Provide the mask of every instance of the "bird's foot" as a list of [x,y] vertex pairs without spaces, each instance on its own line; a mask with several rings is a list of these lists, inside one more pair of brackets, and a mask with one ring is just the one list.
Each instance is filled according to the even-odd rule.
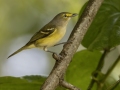
[[53,57],[56,61],[60,61],[63,57],[60,55],[56,53],[53,53]]

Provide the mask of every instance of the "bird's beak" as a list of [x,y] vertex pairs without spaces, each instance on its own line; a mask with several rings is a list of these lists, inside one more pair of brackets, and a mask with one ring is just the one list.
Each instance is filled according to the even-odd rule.
[[70,13],[65,15],[68,17],[74,17],[78,15],[77,13],[72,13],[74,14]]
[[77,13],[74,13],[70,16],[73,17],[74,17],[78,15]]

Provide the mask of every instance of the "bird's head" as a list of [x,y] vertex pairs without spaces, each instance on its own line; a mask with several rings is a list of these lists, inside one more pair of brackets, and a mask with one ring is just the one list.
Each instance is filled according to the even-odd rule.
[[78,15],[78,14],[75,13],[64,12],[57,14],[55,17],[55,19],[64,20],[68,20],[72,17],[74,17]]
[[57,14],[53,19],[52,21],[54,24],[63,25],[61,24],[65,25],[66,24],[67,26],[68,21],[73,17],[77,16],[79,14],[75,13],[64,12]]

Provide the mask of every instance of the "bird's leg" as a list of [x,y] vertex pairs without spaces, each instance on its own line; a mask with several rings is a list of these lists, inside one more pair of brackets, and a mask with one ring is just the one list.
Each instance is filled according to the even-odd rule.
[[47,50],[47,47],[44,47],[43,50],[47,52],[53,53],[53,55],[57,60],[61,60],[59,59],[63,57],[62,56],[57,54],[56,52],[51,51]]
[[73,41],[66,41],[68,42],[64,42],[56,44],[53,46],[57,46],[61,44],[71,43]]
[[47,50],[47,47],[44,47],[43,49],[44,51],[56,54],[56,52],[51,51]]
[[63,42],[61,43],[56,44],[53,46],[58,46],[58,45],[67,43],[68,42]]

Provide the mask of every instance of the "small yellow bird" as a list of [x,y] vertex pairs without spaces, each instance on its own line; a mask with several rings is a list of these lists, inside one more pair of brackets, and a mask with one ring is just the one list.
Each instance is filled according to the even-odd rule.
[[63,12],[61,13],[60,13],[53,18],[53,20],[52,20],[41,29],[39,30],[41,31],[36,32],[27,44],[12,54],[8,57],[8,58],[16,54],[21,51],[26,49],[37,48],[43,48],[43,50],[49,52],[54,53],[54,52],[47,50],[47,48],[55,45],[59,45],[60,44],[55,44],[61,40],[62,39],[66,32],[66,29],[68,22],[71,18],[72,17],[74,17],[78,15],[78,14],[75,13]]

